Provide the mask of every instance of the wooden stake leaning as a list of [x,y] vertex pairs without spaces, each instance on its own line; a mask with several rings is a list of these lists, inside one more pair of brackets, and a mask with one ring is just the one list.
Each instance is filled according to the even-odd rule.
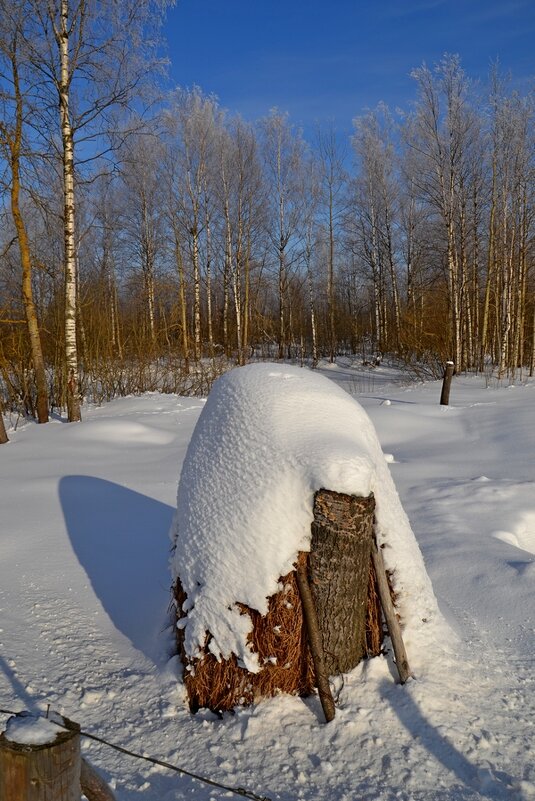
[[379,595],[389,633],[392,643],[398,672],[401,684],[403,684],[412,676],[406,652],[401,633],[401,629],[392,600],[382,553],[374,536],[372,544],[372,558],[377,578]]
[[326,671],[321,633],[319,627],[315,606],[308,580],[306,562],[298,560],[296,571],[296,578],[303,609],[303,615],[307,631],[310,649],[313,661],[319,697],[325,717],[327,723],[335,718],[335,706]]
[[115,796],[107,783],[86,759],[82,757],[81,762],[81,771],[80,778],[81,788],[83,793],[89,801],[115,801]]

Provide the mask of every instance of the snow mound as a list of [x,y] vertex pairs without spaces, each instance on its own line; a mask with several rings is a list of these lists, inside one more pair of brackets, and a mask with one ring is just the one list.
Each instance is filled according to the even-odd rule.
[[331,381],[307,369],[273,364],[257,364],[235,369],[216,380],[192,436],[182,468],[172,537],[175,548],[172,564],[173,578],[179,576],[187,597],[183,610],[189,614],[179,622],[185,629],[185,651],[194,658],[205,645],[206,632],[212,633],[209,648],[218,658],[229,658],[233,652],[247,669],[256,672],[260,667],[246,640],[253,626],[249,617],[240,613],[237,602],[266,614],[268,597],[276,592],[278,579],[290,571],[299,551],[309,551],[314,493],[321,488],[362,496],[376,494],[376,533],[388,568],[394,570],[394,582],[407,645],[412,635],[418,640],[422,627],[441,619],[419,549],[393,483],[373,425],[359,403]]

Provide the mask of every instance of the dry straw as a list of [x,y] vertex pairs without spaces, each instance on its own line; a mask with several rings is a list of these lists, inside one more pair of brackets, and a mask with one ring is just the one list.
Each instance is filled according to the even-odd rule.
[[[217,712],[227,711],[238,705],[248,705],[262,698],[284,693],[305,696],[313,693],[315,685],[313,667],[304,625],[302,607],[294,571],[279,579],[279,591],[268,599],[268,614],[264,615],[244,605],[239,605],[242,614],[248,614],[253,622],[253,629],[249,638],[253,651],[257,653],[261,669],[254,674],[239,666],[235,656],[219,660],[208,651],[210,636],[208,633],[203,655],[193,659],[185,654],[183,629],[176,628],[178,650],[184,665],[184,681],[192,712],[204,707]],[[370,563],[366,628],[366,649],[368,657],[380,654],[384,635],[381,611],[374,568]],[[187,597],[178,578],[174,590],[177,618],[185,617],[182,607]],[[300,553],[297,560],[307,562],[308,553]]]

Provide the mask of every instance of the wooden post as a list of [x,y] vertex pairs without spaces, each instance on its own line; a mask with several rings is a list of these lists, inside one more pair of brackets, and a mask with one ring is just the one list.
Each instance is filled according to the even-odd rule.
[[[81,760],[80,747],[80,729],[78,725],[56,714],[54,718],[59,724],[56,735],[53,731],[51,741],[43,744],[25,744],[12,741],[6,736],[6,732],[0,734],[0,801],[80,801],[81,792],[80,781]],[[8,724],[16,719],[33,718],[37,725],[40,719],[25,713],[9,718]]]
[[447,361],[444,373],[443,380],[440,402],[440,405],[449,405],[449,399],[451,384],[455,366],[453,361]]
[[5,425],[2,413],[3,409],[3,405],[0,397],[0,444],[4,444],[9,441],[5,427]]
[[382,553],[374,538],[372,546],[372,557],[375,569],[378,585],[379,594],[383,611],[392,643],[396,660],[396,664],[401,684],[405,683],[411,675],[409,664],[401,633],[401,628],[394,607],[390,593],[390,589],[387,578]]
[[375,503],[373,494],[364,498],[322,489],[315,494],[311,547],[309,560],[311,588],[322,638],[327,675],[334,675],[352,670],[367,654],[366,641],[366,616]]
[[306,562],[298,559],[296,570],[296,579],[301,599],[310,650],[313,662],[318,692],[327,723],[335,718],[335,707],[325,666],[324,650],[315,607],[308,579]]
[[84,758],[81,759],[81,788],[88,801],[115,801],[115,797],[109,786],[88,761]]

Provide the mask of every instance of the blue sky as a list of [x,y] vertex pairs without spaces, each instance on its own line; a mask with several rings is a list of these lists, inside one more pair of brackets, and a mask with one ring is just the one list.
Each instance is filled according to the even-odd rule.
[[221,105],[253,121],[275,106],[289,112],[292,122],[312,132],[316,123],[332,121],[340,132],[350,131],[352,118],[383,101],[393,108],[406,106],[415,94],[409,71],[424,61],[431,66],[446,52],[460,54],[465,71],[472,77],[486,79],[491,62],[499,58],[503,71],[511,71],[516,84],[525,91],[535,75],[535,0],[180,0],[169,13],[165,29],[173,82],[184,87],[196,85],[219,97]]

